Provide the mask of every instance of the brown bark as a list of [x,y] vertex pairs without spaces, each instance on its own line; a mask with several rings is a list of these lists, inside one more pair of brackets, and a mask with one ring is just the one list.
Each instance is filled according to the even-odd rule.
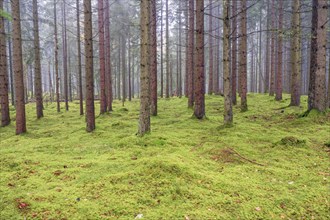
[[12,34],[13,38],[13,51],[14,73],[15,84],[16,118],[16,134],[26,133],[26,126],[25,107],[24,84],[23,73],[22,50],[21,28],[20,9],[20,0],[12,0],[11,3],[12,10],[13,26],[13,30]]
[[264,89],[264,93],[268,93],[269,91],[269,79],[270,73],[269,75],[270,69],[270,37],[269,28],[270,30],[269,23],[270,23],[269,21],[270,19],[269,0],[267,0],[267,28],[268,30],[266,34],[266,47],[265,68],[265,72]]
[[156,10],[156,0],[150,0],[150,30],[150,60],[150,73],[151,93],[151,115],[156,116],[157,114],[157,37],[156,28],[157,30],[156,21],[157,17]]
[[148,30],[149,22],[149,4],[148,0],[142,0],[140,5],[141,9],[140,24],[141,28],[140,29],[141,33],[140,36],[141,36],[140,63],[141,72],[140,79],[140,108],[139,125],[138,134],[143,135],[146,133],[150,132],[150,78],[149,65],[148,52],[149,44],[148,46],[149,40],[149,34]]
[[48,71],[49,85],[50,101],[53,102],[53,87],[52,83],[51,68],[51,63],[52,62],[48,61]]
[[[130,26],[128,28],[128,100],[130,101],[132,100],[132,96],[131,79],[131,47]],[[157,89],[156,91],[156,97],[157,95]]]
[[278,56],[277,70],[276,79],[276,90],[275,88],[276,93],[275,100],[280,101],[278,100],[282,100],[282,75],[283,75],[282,71],[282,67],[283,49],[283,44],[282,46],[283,38],[283,0],[279,0],[279,15],[278,32],[279,32],[277,48],[278,46],[278,52],[277,50]]
[[213,7],[212,0],[210,0],[209,7],[210,7],[209,18],[209,54],[209,78],[208,89],[208,93],[209,95],[213,94],[214,90],[213,89],[213,77],[214,73],[213,66],[213,36],[212,32],[213,30],[213,26],[212,7]]
[[241,100],[241,110],[242,112],[247,111],[248,107],[247,106],[247,59],[247,32],[246,25],[247,27],[246,14],[246,0],[242,0],[241,3],[241,10],[242,10],[241,14],[240,35],[240,48],[239,46],[240,52],[240,71],[239,69],[240,75],[240,87],[241,92],[240,96]]
[[272,0],[271,17],[271,26],[272,30],[271,35],[271,64],[270,69],[271,67],[270,84],[269,95],[272,96],[274,95],[275,89],[275,51],[275,0]]
[[122,52],[121,64],[122,62],[122,105],[123,107],[126,100],[126,37],[124,33],[122,36],[121,46]]
[[111,54],[110,35],[110,7],[109,0],[105,0],[105,36],[106,40],[105,44],[106,50],[105,57],[106,55],[106,63],[105,67],[106,75],[106,91],[107,103],[107,107],[108,111],[112,111],[113,92],[112,89],[112,81],[111,62]]
[[231,125],[233,122],[232,104],[232,100],[231,93],[232,93],[230,73],[230,45],[229,47],[230,41],[230,26],[229,11],[230,3],[229,5],[229,0],[223,0],[223,37],[224,35],[223,42],[223,63],[224,85],[224,124],[227,125]]
[[194,104],[194,0],[189,0],[189,17],[188,44],[188,108],[192,108]]
[[233,105],[236,105],[237,103],[236,87],[237,73],[237,21],[236,17],[237,1],[232,1],[232,6],[233,4],[232,11],[232,17],[233,15],[232,22],[232,42],[231,61],[231,81],[232,97],[231,95]]
[[66,21],[67,21],[66,16],[66,4],[65,0],[63,0],[63,25],[62,29],[63,33],[63,63],[64,81],[64,90],[65,108],[67,112],[69,110],[68,99],[68,72],[67,51],[67,38]]
[[196,70],[195,87],[194,89],[195,93],[195,97],[194,116],[199,119],[203,119],[205,116],[205,87],[204,64],[204,1],[198,0],[196,0]]
[[78,65],[78,81],[79,93],[80,115],[82,115],[84,114],[83,103],[83,99],[82,82],[82,71],[81,56],[81,52],[80,27],[80,9],[79,0],[76,0],[77,14],[77,41]]
[[57,111],[58,112],[60,112],[60,93],[59,91],[60,87],[59,83],[60,77],[59,79],[58,55],[58,41],[57,24],[57,15],[56,4],[57,0],[54,0],[54,31],[55,55],[55,75],[56,93]]
[[164,94],[163,87],[164,87],[163,84],[164,83],[163,80],[164,76],[163,69],[163,1],[161,0],[161,16],[160,20],[161,24],[161,38],[160,45],[161,43],[160,49],[161,47],[160,58],[160,70],[161,68],[160,73],[161,71],[160,78],[160,87],[161,85],[160,92],[160,97],[163,98],[163,92]]
[[168,8],[168,0],[166,0],[166,80],[165,97],[168,98],[169,98],[170,82],[170,66],[169,49],[169,25]]
[[313,0],[312,30],[311,53],[311,61],[310,80],[309,99],[309,103],[308,110],[315,109],[322,112],[326,110],[327,101],[326,100],[326,75],[325,77],[326,69],[326,41],[327,43],[326,34],[326,27],[328,7],[326,0]]
[[38,14],[38,5],[37,0],[33,0],[33,14],[34,34],[34,52],[35,56],[34,71],[34,79],[35,87],[34,85],[35,91],[36,105],[36,109],[37,117],[38,119],[42,117],[43,117],[43,105],[42,84],[41,68],[40,57],[40,48],[39,35]]
[[105,86],[105,43],[104,24],[104,10],[103,1],[105,0],[98,0],[98,18],[99,46],[99,55],[100,75],[100,114],[104,114],[107,110],[107,102]]
[[84,27],[85,49],[85,63],[86,85],[86,120],[87,124],[86,128],[87,132],[92,132],[95,128],[95,117],[94,94],[94,88],[93,65],[93,46],[92,23],[92,13],[91,0],[84,0]]
[[301,86],[301,38],[300,17],[300,0],[294,0],[293,5],[292,27],[291,48],[291,70],[292,74],[291,81],[291,99],[290,106],[299,106],[300,104]]
[[[8,75],[7,64],[6,43],[6,36],[4,22],[4,17],[0,16],[0,96],[1,118],[1,126],[6,126],[10,124],[10,113],[9,108],[8,89]],[[3,9],[3,0],[0,0],[0,11],[4,10]]]

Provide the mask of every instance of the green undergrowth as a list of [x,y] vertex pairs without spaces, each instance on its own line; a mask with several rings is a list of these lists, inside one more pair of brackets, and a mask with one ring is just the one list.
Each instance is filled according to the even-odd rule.
[[[238,105],[234,107],[234,125],[230,127],[223,127],[223,96],[206,96],[206,118],[202,121],[192,118],[192,110],[187,108],[187,98],[159,99],[158,116],[151,118],[151,133],[142,137],[137,136],[139,111],[139,100],[128,101],[123,108],[119,101],[114,101],[114,112],[97,116],[95,133],[85,133],[85,116],[79,116],[79,102],[70,103],[70,109],[67,113],[62,107],[61,113],[57,113],[55,103],[45,103],[44,119],[36,120],[34,104],[27,104],[27,134],[15,136],[15,119],[8,127],[0,128],[0,203],[1,219],[133,219],[139,215],[146,219],[327,219],[329,212],[329,178],[330,114],[310,114],[306,117],[299,117],[307,110],[302,107],[283,108],[289,105],[289,95],[284,95],[284,101],[278,102],[267,95],[248,94],[249,111],[241,113]],[[306,97],[302,97],[302,105],[307,106]],[[99,111],[98,103],[95,111]]]

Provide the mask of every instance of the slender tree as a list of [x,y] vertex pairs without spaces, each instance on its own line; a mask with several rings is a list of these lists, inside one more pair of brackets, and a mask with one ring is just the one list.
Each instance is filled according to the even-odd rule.
[[240,67],[239,65],[240,71],[240,82],[241,92],[240,96],[241,100],[241,110],[242,112],[247,111],[248,107],[247,106],[247,32],[246,25],[247,27],[246,14],[246,9],[247,11],[246,4],[246,0],[242,0],[241,3],[241,12],[240,33],[240,62]]
[[[1,126],[5,126],[9,125],[10,121],[9,101],[8,96],[8,72],[7,68],[6,39],[5,26],[4,17],[0,16],[0,96],[1,118]],[[0,0],[0,11],[4,10],[3,9],[3,0]]]
[[189,0],[189,16],[188,45],[188,71],[188,106],[189,108],[193,108],[194,104],[194,21],[194,0]]
[[214,73],[213,68],[213,38],[212,34],[213,28],[213,14],[212,16],[213,7],[212,0],[210,0],[209,5],[210,9],[209,10],[209,46],[209,77],[208,90],[208,94],[213,94],[213,77]]
[[34,70],[34,80],[35,86],[34,84],[35,91],[36,105],[36,109],[37,117],[38,119],[42,117],[43,117],[43,105],[42,84],[41,68],[40,57],[40,44],[39,39],[38,10],[38,4],[37,0],[33,0],[33,14],[34,34],[34,53],[35,57]]
[[157,29],[156,22],[156,18],[157,20],[156,13],[156,0],[150,0],[150,8],[151,12],[150,17],[150,73],[151,93],[151,115],[156,116],[157,114],[157,42],[156,27]]
[[58,51],[58,40],[57,23],[57,13],[56,6],[57,0],[54,0],[54,33],[55,55],[55,75],[56,93],[57,111],[58,112],[60,112],[60,93],[59,91],[60,87],[59,83],[60,77],[59,79],[59,74]]
[[98,21],[99,49],[99,54],[100,74],[100,113],[102,114],[106,112],[107,110],[107,105],[106,101],[107,101],[106,97],[105,80],[106,82],[105,75],[105,43],[104,24],[104,8],[103,1],[105,0],[98,0]]
[[95,128],[95,117],[94,94],[94,88],[93,65],[93,46],[92,23],[92,13],[91,0],[84,0],[84,27],[85,49],[85,63],[86,85],[86,120],[87,124],[86,128],[87,132],[92,132]]
[[229,11],[229,7],[230,5],[229,0],[223,0],[223,37],[224,35],[223,42],[223,62],[224,84],[224,124],[227,125],[231,125],[233,121],[232,104],[232,99],[231,95],[232,91],[231,87],[230,70],[230,45],[229,47],[230,39],[230,26]]
[[164,87],[163,84],[164,84],[163,80],[164,76],[163,63],[163,7],[162,9],[163,5],[163,1],[161,0],[161,9],[160,7],[161,14],[160,21],[161,29],[160,38],[161,36],[160,45],[161,43],[160,48],[161,49],[160,56],[160,73],[161,71],[160,78],[160,87],[161,85],[160,92],[160,97],[163,98],[163,96],[164,90],[163,92]]
[[272,0],[271,17],[271,29],[272,27],[271,36],[271,64],[270,69],[271,67],[270,80],[270,84],[269,95],[272,96],[274,95],[275,89],[275,51],[275,0]]
[[292,7],[293,7],[292,26],[291,47],[291,71],[292,75],[291,80],[291,99],[290,106],[299,106],[300,104],[301,86],[301,35],[300,14],[300,0],[294,0]]
[[140,5],[141,9],[140,24],[141,38],[140,61],[140,67],[141,71],[140,78],[140,108],[139,125],[138,134],[143,135],[146,133],[150,132],[150,82],[149,61],[148,56],[149,40],[149,36],[148,38],[149,33],[148,29],[149,23],[149,15],[150,11],[149,9],[150,3],[149,5],[149,0],[142,0]]
[[68,84],[68,61],[67,42],[67,28],[66,21],[67,23],[66,15],[67,17],[66,10],[66,0],[63,0],[63,16],[62,14],[63,22],[62,30],[63,32],[63,40],[62,38],[63,46],[63,63],[64,81],[64,90],[65,108],[67,112],[69,110],[68,99],[69,94],[68,89],[69,91]]
[[13,38],[13,62],[15,63],[14,68],[15,87],[16,115],[16,135],[21,134],[26,132],[26,128],[25,105],[24,85],[23,72],[22,48],[21,30],[20,5],[20,0],[12,0],[11,2],[13,22],[13,30],[12,34]]
[[195,93],[195,97],[194,116],[199,119],[203,119],[205,116],[205,87],[204,64],[204,0],[196,0],[196,74],[195,87],[194,89]]
[[105,44],[106,48],[106,54],[105,52],[106,58],[106,63],[105,67],[106,71],[106,91],[107,103],[107,107],[108,111],[112,111],[112,102],[113,98],[112,85],[112,81],[111,62],[111,54],[110,35],[110,7],[109,0],[105,0],[106,4],[105,11],[105,36],[106,40]]
[[80,7],[79,0],[76,0],[77,16],[77,43],[78,67],[78,77],[79,97],[80,115],[83,115],[84,113],[83,104],[83,100],[82,81],[82,73],[81,54],[81,45],[80,26]]
[[235,105],[237,104],[236,85],[237,77],[237,18],[236,13],[237,5],[237,1],[232,1],[232,42],[231,61],[231,81],[232,97],[231,95],[232,100],[232,104]]
[[278,42],[277,47],[278,47],[277,51],[278,55],[277,69],[276,80],[276,87],[275,91],[276,93],[275,100],[280,101],[278,100],[282,100],[282,75],[283,75],[282,71],[282,67],[283,49],[283,44],[282,46],[283,38],[283,0],[279,0],[279,12],[278,31],[279,35],[278,38]]
[[169,46],[169,19],[168,4],[168,0],[166,0],[166,80],[165,97],[168,98],[169,98],[170,88],[169,89],[170,85],[170,63]]

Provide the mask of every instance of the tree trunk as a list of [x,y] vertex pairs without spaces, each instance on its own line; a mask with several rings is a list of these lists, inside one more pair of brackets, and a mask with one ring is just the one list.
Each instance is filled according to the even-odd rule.
[[107,112],[107,102],[105,84],[105,44],[104,23],[104,10],[103,1],[105,0],[98,0],[98,23],[99,47],[99,51],[100,79],[100,114]]
[[52,82],[51,67],[51,63],[52,62],[48,61],[48,71],[49,85],[50,101],[53,102],[53,86]]
[[223,37],[224,35],[223,42],[223,63],[224,85],[224,124],[227,125],[231,125],[233,122],[232,104],[232,100],[231,93],[232,93],[230,73],[230,45],[229,47],[230,41],[230,28],[229,9],[230,5],[229,0],[223,0]]
[[57,112],[60,112],[60,93],[59,91],[60,87],[59,83],[60,77],[59,79],[58,56],[58,42],[57,25],[57,15],[56,4],[57,0],[54,0],[54,29],[55,47],[55,72],[56,96],[57,108]]
[[274,95],[275,87],[275,58],[276,60],[275,53],[275,0],[272,0],[272,4],[271,15],[272,16],[271,21],[271,29],[272,27],[271,36],[271,69],[270,84],[270,88],[269,95],[272,96]]
[[38,5],[37,0],[33,0],[33,15],[34,35],[34,53],[35,57],[34,70],[34,80],[35,86],[34,84],[36,103],[36,109],[37,117],[38,119],[42,117],[43,117],[43,105],[42,84],[41,68],[40,57],[40,48],[39,35],[38,14]]
[[189,31],[188,42],[188,108],[193,108],[194,104],[194,0],[189,0],[189,28],[188,33]]
[[325,111],[327,106],[326,95],[326,40],[327,42],[326,35],[326,27],[328,7],[326,0],[313,0],[312,30],[311,54],[310,86],[308,99],[309,101],[309,105],[308,110],[315,109],[321,112]]
[[157,37],[156,28],[157,30],[156,21],[157,17],[156,10],[156,0],[150,0],[150,30],[150,60],[150,71],[151,95],[151,115],[156,116],[157,114]]
[[[0,95],[1,117],[1,126],[6,126],[10,124],[10,113],[9,108],[8,89],[8,71],[7,67],[6,40],[5,26],[4,17],[0,16]],[[4,10],[3,9],[3,0],[0,0],[0,11]]]
[[12,0],[11,2],[13,22],[13,30],[12,34],[13,38],[13,62],[15,63],[14,68],[15,87],[16,115],[16,134],[26,133],[26,124],[25,109],[24,84],[23,73],[22,50],[21,28],[20,9],[20,0]]
[[194,92],[195,90],[195,97],[194,116],[199,119],[203,119],[205,116],[205,87],[204,64],[204,11],[204,1],[198,0],[196,0],[196,74],[195,87]]
[[247,32],[246,28],[247,24],[246,17],[246,0],[242,0],[241,3],[241,7],[242,11],[241,14],[240,37],[241,35],[240,42],[240,66],[240,71],[239,69],[240,75],[240,82],[241,92],[240,96],[241,100],[241,110],[242,112],[247,111],[248,107],[247,106],[247,59]]
[[278,100],[282,100],[282,74],[283,76],[282,70],[282,66],[283,48],[282,42],[283,40],[283,0],[279,0],[279,10],[278,8],[279,13],[278,32],[279,32],[278,41],[277,48],[278,46],[278,61],[277,65],[276,84],[276,93],[275,100],[280,101]]
[[122,68],[122,105],[123,107],[126,100],[126,36],[122,35],[121,47],[122,51],[122,56],[121,60]]
[[86,128],[87,132],[92,132],[95,128],[95,117],[94,94],[94,88],[93,65],[93,45],[92,22],[92,13],[91,0],[84,0],[84,27],[85,49],[85,63],[86,85],[86,120],[87,124]]
[[109,13],[110,7],[109,0],[105,0],[106,4],[105,11],[105,36],[106,40],[105,44],[106,50],[105,54],[106,58],[106,63],[105,67],[106,73],[105,72],[106,84],[106,91],[107,103],[107,107],[108,111],[112,111],[112,104],[113,98],[112,83],[111,64],[111,54],[110,35],[110,11]]
[[81,55],[81,48],[80,31],[80,17],[79,12],[80,14],[80,9],[79,0],[76,0],[77,14],[77,46],[78,52],[77,50],[78,56],[78,81],[79,93],[80,115],[82,115],[84,114],[83,103],[83,99],[82,82],[82,72]]
[[213,22],[212,12],[213,8],[212,4],[212,0],[210,0],[209,5],[210,8],[209,13],[210,14],[209,17],[209,78],[208,89],[208,93],[209,95],[213,94],[214,90],[213,89],[213,77],[214,73],[213,66],[213,35],[212,33],[213,29],[212,20]]
[[[9,64],[10,81],[10,85],[11,91],[10,89],[11,95],[11,103],[14,107],[15,103],[15,99],[14,82],[13,71],[12,54],[12,38],[8,38],[8,48],[9,62],[8,66]],[[7,20],[7,33],[11,33],[10,22],[11,21]],[[9,3],[7,3],[7,11],[9,11]]]
[[[130,25],[128,28],[128,100],[130,101],[132,100],[132,96],[131,79],[131,46]],[[156,97],[157,95],[157,89],[156,91]]]
[[291,48],[291,70],[292,74],[291,85],[291,99],[290,106],[299,106],[300,104],[301,86],[301,36],[300,15],[300,0],[294,0],[293,5],[292,27]]
[[69,110],[68,99],[68,72],[67,53],[67,38],[66,21],[67,21],[66,16],[66,4],[65,0],[63,0],[63,25],[62,29],[63,33],[63,63],[64,81],[64,90],[65,108],[67,112]]
[[169,25],[168,8],[168,0],[166,0],[166,86],[165,97],[168,98],[169,98],[169,89],[170,73],[170,68],[169,48]]
[[149,22],[149,0],[141,0],[141,6],[140,4],[141,10],[140,23],[141,29],[140,27],[141,32],[140,37],[141,35],[141,47],[140,52],[141,62],[140,66],[141,70],[140,81],[141,84],[140,89],[140,110],[139,123],[139,127],[138,131],[139,135],[143,135],[148,132],[150,132],[150,80],[149,65],[148,52],[149,44],[148,46],[149,41],[148,37],[149,31],[148,32]]
[[161,77],[160,82],[160,87],[161,85],[160,92],[160,97],[163,98],[163,92],[164,94],[163,87],[163,82],[164,84],[163,80],[164,76],[163,69],[163,7],[162,9],[163,5],[163,1],[161,0],[161,15],[160,19],[161,25],[161,38],[160,45],[161,43],[160,49],[161,47],[160,60],[160,66],[161,72],[160,79]]
[[232,39],[231,64],[231,81],[232,97],[231,95],[232,100],[232,104],[235,105],[237,104],[236,86],[237,74],[237,19],[236,17],[237,1],[233,1],[232,4],[233,4],[232,11],[232,17],[233,15],[232,22]]
[[266,47],[265,68],[265,72],[264,89],[264,93],[268,93],[269,91],[269,82],[270,60],[270,38],[270,33],[269,35],[270,29],[269,24],[270,16],[270,12],[269,14],[270,9],[269,4],[269,0],[267,0],[267,25],[266,42]]

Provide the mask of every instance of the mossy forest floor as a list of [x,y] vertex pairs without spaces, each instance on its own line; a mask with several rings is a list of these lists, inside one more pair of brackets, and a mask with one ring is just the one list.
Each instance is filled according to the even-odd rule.
[[[35,119],[35,107],[33,103],[27,105],[27,123],[28,133],[20,136],[15,135],[15,120],[8,127],[0,128],[0,161],[1,165],[0,188],[0,219],[132,219],[139,217],[146,219],[301,219],[327,219],[329,215],[329,177],[330,114],[319,114],[312,111],[308,117],[299,117],[306,109],[306,97],[301,98],[304,108],[279,108],[289,106],[289,96],[284,94],[284,101],[278,102],[267,95],[248,94],[249,111],[241,113],[238,107],[234,107],[234,127],[223,128],[223,96],[206,96],[206,119],[201,121],[192,118],[192,110],[186,108],[187,98],[159,99],[159,116],[151,117],[152,133],[142,137],[136,136],[138,126],[139,100],[127,102],[123,108],[119,101],[115,101],[113,113],[96,117],[97,129],[92,133],[86,133],[84,116],[79,116],[79,102],[70,103],[70,111],[57,113],[55,104],[45,104],[44,118],[40,120]],[[95,112],[100,112],[98,103]]]

